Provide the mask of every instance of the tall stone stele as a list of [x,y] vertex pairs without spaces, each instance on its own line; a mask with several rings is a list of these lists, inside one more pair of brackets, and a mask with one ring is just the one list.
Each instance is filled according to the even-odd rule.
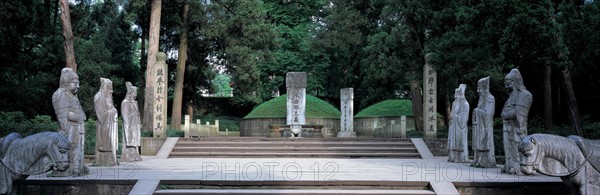
[[467,139],[468,131],[467,122],[469,118],[469,104],[466,100],[464,94],[466,88],[466,84],[460,84],[458,88],[455,91],[455,101],[453,102],[450,117],[448,141],[449,157],[448,162],[468,162],[468,150]]
[[489,90],[489,85],[490,77],[486,77],[479,80],[477,91],[479,95],[479,100],[477,106],[473,111],[472,117],[473,129],[473,140],[472,144],[475,152],[474,157],[473,166],[477,167],[492,168],[496,168],[493,128],[493,118],[495,110],[495,99]]
[[305,72],[288,72],[286,75],[287,102],[287,118],[286,124],[291,126],[291,133],[295,136],[300,136],[301,132],[301,126],[305,124],[306,96],[307,76]]
[[94,107],[98,119],[96,123],[96,144],[95,165],[111,166],[118,165],[116,153],[118,146],[118,124],[117,120],[118,116],[118,112],[113,103],[112,95],[113,91],[112,81],[105,78],[101,78],[101,85],[99,90],[94,97]]
[[437,137],[437,74],[435,68],[434,70],[430,63],[433,53],[429,53],[425,55],[425,64],[423,70],[423,119],[422,117],[423,124],[423,128],[425,132],[425,136],[431,138]]
[[138,146],[140,147],[141,126],[140,115],[136,99],[137,93],[137,87],[133,86],[130,82],[126,82],[127,93],[125,98],[121,104],[121,112],[123,119],[123,147],[121,157],[121,162],[127,162],[140,161],[142,160],[139,154]]
[[340,127],[340,132],[338,132],[337,137],[356,137],[356,132],[353,131],[353,98],[354,100],[353,92],[353,88],[344,88],[340,90],[340,101],[341,101],[340,105],[341,113]]
[[52,102],[59,125],[59,129],[58,131],[67,137],[70,143],[69,158],[69,168],[65,171],[61,172],[53,171],[50,176],[80,176],[88,174],[88,169],[84,164],[84,152],[85,128],[84,123],[86,119],[86,116],[82,109],[80,102],[77,96],[79,85],[79,79],[77,74],[70,68],[63,68],[61,72],[59,88],[55,91],[52,97]]
[[167,113],[167,94],[168,86],[167,84],[168,80],[167,76],[168,74],[168,70],[166,62],[166,54],[163,52],[158,52],[156,56],[157,61],[153,68],[154,84],[154,100],[146,100],[149,101],[154,101],[152,114],[153,114],[152,121],[153,137],[166,137]]
[[518,147],[524,137],[527,136],[527,126],[528,114],[532,101],[532,94],[525,88],[522,77],[518,69],[512,69],[509,74],[506,75],[505,80],[505,87],[512,91],[502,110],[501,116],[503,120],[503,140],[505,155],[505,165],[501,170],[504,172],[511,174],[524,175],[520,168],[520,157]]

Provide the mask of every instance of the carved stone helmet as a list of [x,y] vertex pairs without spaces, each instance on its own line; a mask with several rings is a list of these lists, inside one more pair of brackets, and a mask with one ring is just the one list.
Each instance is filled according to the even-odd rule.
[[104,91],[105,92],[112,92],[109,90],[112,90],[112,81],[106,78],[100,78],[101,82],[100,90]]
[[515,68],[514,68],[506,75],[505,80],[509,80],[513,81],[514,84],[516,89],[520,90],[525,89],[524,82],[523,84],[523,79],[521,75],[519,70]]
[[484,92],[488,92],[489,90],[489,82],[490,78],[489,76],[487,77],[481,78],[478,82],[478,89],[483,91]]
[[125,85],[126,83],[127,94],[125,94],[129,97],[135,98],[137,90],[137,87],[132,85],[131,82],[126,82]]
[[61,70],[61,74],[59,82],[61,88],[67,88],[70,82],[74,79],[78,79],[78,75],[70,68],[64,68]]
[[465,98],[465,96],[466,84],[460,84],[458,88],[457,87],[458,91],[458,97],[461,98]]

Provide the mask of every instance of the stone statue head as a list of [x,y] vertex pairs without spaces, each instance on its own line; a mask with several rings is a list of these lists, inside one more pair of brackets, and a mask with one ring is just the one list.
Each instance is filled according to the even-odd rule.
[[167,57],[165,53],[163,52],[158,52],[156,55],[157,62],[164,62],[166,61],[166,57]]
[[513,69],[506,75],[505,80],[505,87],[512,90],[524,90],[525,88],[524,84],[523,83],[523,79],[521,75],[519,70],[515,68],[516,69]]
[[461,89],[457,88],[455,90],[454,97],[456,102],[458,100],[460,95],[459,96],[460,92],[460,90]]
[[79,82],[78,75],[70,68],[64,68],[61,70],[60,83],[60,88],[64,88],[65,89],[74,95],[77,94],[79,87]]
[[481,78],[478,82],[477,92],[480,93],[485,93],[489,92],[489,81],[490,77],[489,76],[487,77]]
[[135,100],[137,95],[137,87],[133,86],[130,81],[125,83],[126,85],[127,92],[126,97],[127,95],[126,99]]
[[460,84],[458,88],[457,87],[458,91],[458,98],[460,99],[464,99],[465,97],[466,84]]
[[101,82],[100,91],[103,91],[101,92],[112,94],[113,91],[112,82],[111,80],[104,78],[100,78]]

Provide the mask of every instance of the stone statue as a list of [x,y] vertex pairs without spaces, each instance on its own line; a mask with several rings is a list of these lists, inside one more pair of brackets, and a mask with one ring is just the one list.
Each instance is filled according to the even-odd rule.
[[501,171],[512,174],[523,175],[519,165],[519,154],[517,147],[521,141],[527,134],[527,124],[528,114],[532,101],[532,95],[524,86],[522,77],[518,69],[512,69],[509,74],[506,75],[505,80],[505,87],[512,90],[508,99],[505,104],[501,114],[503,121],[503,140],[505,155],[505,165]]
[[460,84],[459,87],[455,91],[455,100],[452,105],[452,109],[450,117],[449,132],[448,145],[449,151],[449,162],[468,162],[468,156],[467,133],[468,133],[467,122],[469,118],[469,104],[466,100],[464,94],[466,88],[466,84]]
[[13,191],[13,184],[22,182],[30,175],[35,175],[44,173],[54,169],[57,172],[67,171],[70,166],[70,149],[71,145],[68,140],[63,134],[56,132],[42,132],[22,138],[20,134],[16,133],[11,133],[4,137],[0,138],[0,194],[20,194],[17,192]]
[[112,166],[118,164],[116,155],[118,140],[118,124],[117,122],[118,112],[114,106],[112,96],[113,89],[111,80],[105,78],[101,78],[101,85],[99,90],[94,97],[94,107],[98,120],[96,123],[96,155],[95,164]]
[[52,97],[53,106],[59,125],[59,132],[66,136],[70,143],[69,158],[70,166],[65,172],[57,172],[55,171],[50,175],[55,176],[81,176],[88,173],[88,169],[84,164],[84,150],[85,130],[84,123],[86,119],[86,115],[83,111],[78,98],[76,97],[79,87],[79,82],[78,75],[70,68],[63,68],[61,72],[59,88],[55,91]]
[[123,119],[123,141],[124,145],[121,157],[121,161],[125,162],[140,161],[142,160],[139,154],[138,148],[140,145],[141,128],[140,115],[138,108],[138,104],[136,100],[137,92],[137,87],[133,86],[130,82],[126,82],[127,94],[121,105],[121,112]]
[[494,145],[493,126],[493,118],[495,110],[495,98],[489,91],[489,77],[486,77],[479,80],[477,91],[479,95],[479,100],[477,106],[473,111],[472,117],[473,129],[473,140],[472,144],[474,149],[475,157],[473,164],[474,167],[495,168],[496,166],[495,155],[494,153],[495,149]]
[[547,134],[535,134],[524,137],[518,145],[518,150],[520,154],[520,169],[524,174],[531,175],[536,171],[544,175],[551,176],[560,177],[563,182],[572,189],[570,194],[600,194],[600,152],[600,140],[590,140],[584,139],[578,136],[569,136],[568,138],[560,136]]

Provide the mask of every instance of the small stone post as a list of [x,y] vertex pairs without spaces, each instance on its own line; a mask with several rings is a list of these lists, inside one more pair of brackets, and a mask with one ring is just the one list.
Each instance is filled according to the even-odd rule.
[[337,137],[356,137],[356,132],[353,131],[353,96],[353,88],[344,88],[340,90],[340,102],[341,100],[340,106],[341,112],[340,127],[340,132],[338,132]]

